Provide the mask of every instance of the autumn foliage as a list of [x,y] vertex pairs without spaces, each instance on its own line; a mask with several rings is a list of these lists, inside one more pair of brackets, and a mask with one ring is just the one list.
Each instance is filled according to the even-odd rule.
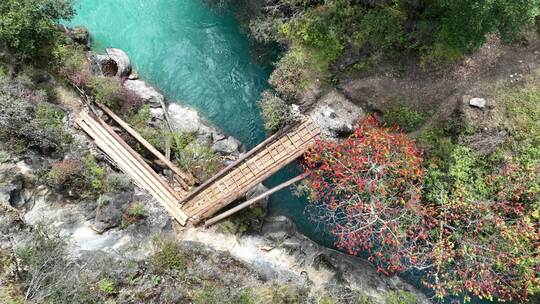
[[[414,269],[421,270],[426,274],[424,282],[441,298],[451,295],[459,295],[466,299],[472,296],[490,299],[523,300],[539,290],[539,259],[540,237],[538,221],[533,218],[531,204],[539,198],[534,177],[539,175],[523,173],[525,169],[510,165],[502,167],[499,171],[476,176],[474,181],[469,180],[468,169],[441,177],[431,197],[425,197],[429,178],[423,159],[413,141],[398,129],[382,126],[371,116],[362,121],[351,137],[340,142],[318,141],[305,156],[305,169],[309,174],[307,185],[311,191],[311,202],[307,210],[313,220],[325,224],[336,238],[336,247],[355,255],[362,253],[383,273],[388,275]],[[480,183],[484,194],[475,196],[470,184]]]

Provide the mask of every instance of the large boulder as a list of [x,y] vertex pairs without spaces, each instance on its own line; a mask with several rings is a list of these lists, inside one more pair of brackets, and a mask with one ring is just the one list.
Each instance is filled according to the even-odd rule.
[[89,58],[91,64],[92,72],[97,75],[102,76],[112,77],[127,78],[131,74],[132,68],[129,56],[121,49],[111,48],[106,48],[106,54],[98,54],[90,53]]
[[117,227],[121,225],[124,212],[133,199],[133,193],[129,192],[122,192],[118,193],[113,193],[104,195],[99,198],[93,229],[98,233],[102,233],[109,229]]
[[169,117],[170,116],[173,129],[178,132],[191,133],[195,133],[199,131],[204,125],[203,121],[199,114],[194,110],[180,105],[175,103],[173,103],[168,106]]
[[238,155],[244,150],[242,145],[235,137],[227,137],[222,131],[206,122],[199,114],[198,112],[190,108],[174,103],[168,106],[168,112],[171,122],[172,127],[176,132],[190,133],[194,135],[200,145],[210,147],[213,151],[222,155]]
[[164,96],[160,93],[153,87],[149,85],[149,84],[142,80],[126,80],[124,83],[124,87],[130,90],[142,99],[144,103],[149,105],[152,108],[159,108],[163,106],[165,101]]
[[117,73],[114,75],[117,77],[127,77],[131,74],[132,68],[131,62],[129,56],[123,50],[114,48],[107,48],[106,51],[107,55],[116,63],[117,69]]
[[345,96],[334,90],[324,96],[318,101],[317,106],[310,114],[311,118],[316,122],[327,137],[334,138],[348,135],[353,132],[353,128],[356,122],[364,115],[364,111],[358,106],[349,101]]
[[213,151],[219,154],[224,155],[238,154],[241,149],[242,145],[236,138],[230,136],[226,138],[215,142],[214,143],[211,148],[212,150]]

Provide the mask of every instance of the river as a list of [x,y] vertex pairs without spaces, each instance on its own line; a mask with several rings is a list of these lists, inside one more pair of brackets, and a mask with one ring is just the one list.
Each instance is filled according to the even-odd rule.
[[[261,92],[269,87],[267,81],[273,67],[270,63],[261,65],[253,60],[248,39],[239,29],[234,17],[230,12],[212,10],[200,0],[78,0],[76,4],[77,14],[69,24],[73,26],[82,25],[88,28],[92,36],[93,48],[97,51],[102,51],[107,47],[121,48],[128,53],[135,68],[143,79],[156,86],[171,100],[194,107],[209,121],[240,140],[248,149],[265,139],[266,134],[256,103]],[[303,213],[307,200],[293,196],[289,190],[284,190],[271,197],[269,207],[271,214],[283,214],[292,218],[300,231],[317,242],[330,246],[333,240],[320,229],[312,224]],[[272,186],[293,176],[298,173],[297,166],[291,165],[266,182],[266,186]]]

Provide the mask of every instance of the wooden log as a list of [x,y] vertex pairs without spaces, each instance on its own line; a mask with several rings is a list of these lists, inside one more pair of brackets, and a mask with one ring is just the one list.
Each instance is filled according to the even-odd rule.
[[308,176],[308,173],[304,173],[279,185],[241,204],[213,218],[205,222],[204,226],[207,227],[212,225],[240,211],[273,194],[283,189],[304,179]]
[[285,128],[281,131],[269,137],[254,148],[240,157],[234,162],[229,165],[220,171],[191,192],[184,198],[182,202],[183,204],[195,197],[198,194],[209,185],[217,180],[234,168],[240,164],[245,160],[253,155],[263,148],[268,144],[287,132],[298,124],[296,123]]
[[192,185],[195,184],[195,178],[189,174],[183,172],[166,157],[147,141],[136,131],[133,129],[125,122],[106,106],[100,103],[96,103],[100,109],[101,109],[109,116],[119,125],[125,130],[150,152],[160,160],[172,171],[186,181],[182,186],[187,190],[190,188],[188,184]]

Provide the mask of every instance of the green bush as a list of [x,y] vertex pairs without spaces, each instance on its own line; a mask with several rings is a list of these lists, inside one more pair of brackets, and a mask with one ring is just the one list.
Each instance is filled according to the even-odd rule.
[[50,169],[45,174],[43,178],[44,183],[50,187],[74,197],[83,197],[96,198],[105,193],[115,190],[124,190],[122,189],[114,188],[116,180],[116,176],[112,178],[112,184],[110,176],[104,167],[100,166],[93,155],[89,154],[83,158],[79,158],[67,159],[53,163]]
[[255,206],[256,207],[247,208],[239,212],[233,216],[228,219],[221,222],[219,226],[219,230],[223,233],[230,234],[242,234],[246,232],[251,228],[254,223],[261,223],[266,213],[265,209],[263,207]]
[[7,162],[10,158],[9,154],[3,150],[0,149],[0,164]]
[[398,106],[390,109],[384,112],[384,119],[386,123],[390,126],[395,125],[401,128],[406,132],[411,132],[416,130],[431,116],[431,112],[420,112],[416,110],[406,106]]
[[118,94],[120,87],[120,85],[116,79],[107,77],[95,77],[91,80],[90,85],[94,99],[99,102],[105,105],[114,110],[118,108]]
[[65,113],[55,105],[47,103],[41,103],[37,105],[35,112],[35,121],[38,127],[50,132],[55,132],[59,133],[61,142],[66,145],[70,144],[74,140],[69,132],[64,130],[64,123]]
[[18,246],[15,250],[15,254],[19,261],[21,272],[21,279],[25,286],[25,295],[28,301],[35,303],[82,304],[93,304],[101,303],[98,298],[88,287],[89,285],[86,277],[81,274],[81,269],[76,266],[68,257],[66,250],[66,241],[59,234],[51,231],[47,231],[42,225],[38,225],[30,232],[29,239],[25,243]]
[[367,12],[363,17],[361,22],[360,29],[354,36],[353,44],[359,49],[367,44],[376,49],[388,52],[395,52],[400,49],[401,49],[405,41],[405,33],[404,24],[406,20],[406,15],[401,11],[394,7],[386,6],[385,7],[372,9]]
[[98,284],[99,286],[99,291],[102,293],[106,295],[112,295],[116,293],[117,293],[117,287],[115,281],[110,278],[105,278],[101,280],[100,280]]
[[72,0],[4,0],[0,2],[0,41],[3,42],[17,54],[21,58],[28,58],[36,56],[44,47],[54,42],[55,32],[54,24],[62,20],[66,20],[72,18],[75,12]]
[[34,85],[28,77],[18,77],[14,79],[8,78],[0,79],[0,141],[5,142],[4,149],[10,148],[8,152],[15,154],[19,154],[31,149],[38,150],[44,154],[61,153],[71,142],[71,137],[64,127],[63,120],[65,115],[63,110],[52,104],[46,102],[47,97],[45,92],[41,90],[36,90]]
[[304,303],[307,299],[307,291],[299,288],[291,284],[282,285],[275,283],[269,283],[262,287],[258,288],[255,292],[259,303],[264,304],[297,304]]
[[185,271],[187,268],[188,261],[191,257],[177,242],[160,238],[155,238],[153,243],[155,248],[153,254],[149,258],[149,262],[154,272],[159,274],[163,274],[176,271]]
[[183,149],[175,151],[176,162],[180,168],[193,173],[202,180],[204,180],[210,177],[219,170],[222,165],[220,158],[209,147],[201,145],[194,141],[188,145]]
[[261,95],[261,98],[258,104],[261,110],[261,114],[263,119],[265,123],[265,128],[271,132],[275,132],[292,122],[293,118],[291,111],[290,106],[285,103],[282,99],[278,97],[274,94],[268,91],[264,91]]

